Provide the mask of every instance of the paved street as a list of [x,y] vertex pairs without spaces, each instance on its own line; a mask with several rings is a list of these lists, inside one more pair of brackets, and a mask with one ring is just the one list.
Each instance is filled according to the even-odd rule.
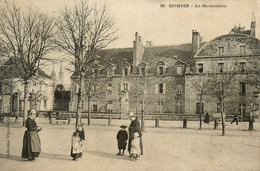
[[[1,134],[0,139],[0,171],[15,170],[35,170],[39,171],[44,170],[52,171],[61,170],[141,170],[222,170],[260,170],[260,122],[254,122],[254,131],[248,131],[248,123],[245,122],[238,125],[227,123],[226,130],[226,136],[221,136],[221,131],[220,127],[216,130],[213,129],[213,123],[207,124],[202,126],[202,130],[198,130],[198,122],[194,122],[188,121],[188,128],[182,129],[182,121],[160,121],[160,128],[154,128],[154,121],[146,121],[146,129],[143,134],[144,154],[137,162],[130,161],[128,155],[122,156],[116,156],[117,150],[116,135],[120,125],[125,124],[129,125],[130,121],[126,120],[113,120],[111,126],[107,126],[107,120],[92,120],[93,125],[85,127],[87,142],[87,149],[84,153],[82,158],[77,161],[72,161],[70,154],[71,135],[74,129],[74,125],[63,124],[61,120],[58,125],[49,125],[47,119],[43,118],[37,118],[37,122],[43,129],[39,134],[41,139],[42,147],[42,151],[39,158],[32,162],[26,161],[21,158],[22,142],[23,135],[25,128],[22,128],[20,124],[10,126],[10,158],[6,157],[7,143],[6,137],[7,129],[2,122],[0,125],[0,130]],[[88,121],[83,120],[84,124]]]

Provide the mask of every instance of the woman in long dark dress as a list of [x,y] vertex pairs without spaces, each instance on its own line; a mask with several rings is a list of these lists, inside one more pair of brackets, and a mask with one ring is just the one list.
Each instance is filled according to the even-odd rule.
[[35,121],[36,115],[36,111],[33,109],[32,109],[27,120],[25,125],[27,129],[24,134],[23,141],[22,158],[26,158],[30,161],[34,160],[37,156],[38,157],[41,151],[41,144],[40,139],[38,133],[41,129],[41,127],[38,127]]
[[134,138],[134,133],[137,132],[139,133],[140,139],[140,143],[141,155],[143,155],[143,151],[142,136],[141,130],[140,123],[136,116],[133,112],[130,112],[129,116],[131,120],[131,123],[129,127],[129,134],[128,149],[129,154],[130,154],[131,148],[131,143]]

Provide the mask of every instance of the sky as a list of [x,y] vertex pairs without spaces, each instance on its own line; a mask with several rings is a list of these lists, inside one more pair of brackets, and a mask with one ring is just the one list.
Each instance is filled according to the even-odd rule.
[[[93,2],[100,4],[104,2],[109,3],[109,14],[114,19],[119,39],[112,43],[108,48],[119,48],[132,47],[135,33],[137,32],[143,37],[144,41],[152,41],[154,46],[168,45],[172,45],[184,43],[191,43],[192,30],[196,30],[199,31],[204,41],[209,41],[218,36],[229,33],[232,28],[236,25],[245,26],[246,29],[250,29],[250,23],[252,19],[252,12],[255,15],[257,26],[256,37],[260,40],[260,0],[173,0],[169,1],[163,0],[112,0],[108,1],[98,0],[88,0],[92,3]],[[64,8],[65,5],[72,6],[75,1],[73,0],[0,0],[0,5],[4,5],[5,1],[10,2],[14,1],[18,5],[24,8],[27,7],[34,7],[43,12],[48,13],[53,16],[58,16],[60,11]],[[202,4],[211,5],[224,5],[227,7],[221,8],[203,8]],[[172,8],[174,4],[188,4],[189,8]],[[195,6],[201,6],[196,8]]]

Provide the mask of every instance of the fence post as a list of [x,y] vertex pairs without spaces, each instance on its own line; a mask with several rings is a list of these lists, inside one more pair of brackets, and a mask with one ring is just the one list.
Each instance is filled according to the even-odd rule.
[[249,121],[249,130],[253,130],[253,119],[250,118]]
[[187,120],[185,119],[183,119],[183,128],[187,128]]
[[217,129],[218,125],[218,122],[216,118],[214,120],[214,129]]
[[112,125],[111,124],[111,119],[112,121],[111,114],[108,119],[108,126]]
[[155,127],[159,127],[159,120],[158,115],[155,120]]
[[70,124],[71,120],[71,115],[69,115],[68,118],[68,124]]

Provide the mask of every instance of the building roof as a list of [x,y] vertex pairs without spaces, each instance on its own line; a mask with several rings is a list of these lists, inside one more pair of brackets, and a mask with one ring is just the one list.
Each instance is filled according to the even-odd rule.
[[[15,64],[13,59],[15,58],[10,57],[12,58],[8,58],[0,60],[0,62],[3,62],[1,66],[0,64],[0,70],[1,74],[0,77],[10,78],[14,77],[12,78],[20,78],[21,76],[21,71],[19,71],[17,67],[14,67]],[[39,69],[37,74],[41,77],[44,78],[52,79],[51,78],[51,77],[43,71],[44,70]]]
[[[250,36],[246,34],[225,34],[227,35],[222,35],[213,39],[205,44],[198,50],[194,56],[195,58],[206,57],[220,57],[237,56],[260,55],[260,42],[257,38]],[[223,47],[225,48],[225,52],[221,55],[218,53],[219,47]],[[244,45],[246,49],[245,52],[247,53],[241,53],[240,47]]]
[[[145,47],[144,56],[143,54],[142,62],[144,62],[153,70],[152,68],[160,61],[166,62],[170,66],[174,65],[174,64],[178,58],[179,59],[184,62],[189,63],[192,57],[192,53],[191,51],[192,45],[190,44],[180,44],[182,45],[163,46],[159,46]],[[130,64],[133,65],[133,48],[123,48],[121,49],[107,49],[102,51],[101,55],[109,56],[112,60],[113,58],[112,63],[116,64],[116,68],[115,74],[121,74],[122,70],[121,69],[122,64],[124,60]]]

